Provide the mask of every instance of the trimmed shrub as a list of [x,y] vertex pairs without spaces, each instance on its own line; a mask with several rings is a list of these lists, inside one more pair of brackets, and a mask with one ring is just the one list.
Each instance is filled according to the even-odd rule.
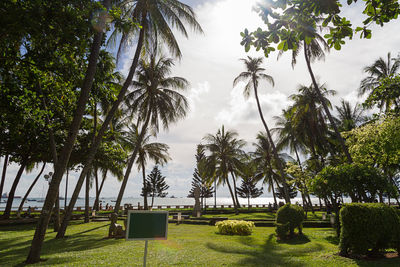
[[237,220],[223,220],[225,221],[220,221],[215,224],[217,228],[219,233],[225,235],[251,235],[252,232],[254,227],[255,227],[254,222],[249,221]]
[[374,254],[382,252],[384,249],[392,247],[398,249],[399,249],[400,233],[400,221],[395,209],[384,204],[380,203],[354,203],[350,204],[345,204],[340,211],[340,219],[341,227],[340,242],[339,246],[341,255],[347,255],[349,252],[357,254],[366,254],[370,252]]
[[276,232],[278,237],[282,239],[286,239],[287,235],[293,236],[295,228],[298,228],[300,234],[302,234],[302,223],[304,219],[304,211],[302,207],[296,205],[292,205],[288,203],[278,209],[276,216],[276,227],[277,225]]

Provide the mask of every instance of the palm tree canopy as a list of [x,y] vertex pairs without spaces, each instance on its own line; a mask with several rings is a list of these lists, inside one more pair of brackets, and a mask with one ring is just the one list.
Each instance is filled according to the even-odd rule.
[[178,92],[183,91],[189,86],[189,82],[185,79],[181,77],[169,76],[171,72],[171,68],[174,64],[172,59],[163,57],[162,56],[157,60],[155,55],[149,55],[149,62],[144,59],[140,61],[136,75],[137,79],[132,82],[133,91],[126,96],[126,103],[129,108],[137,117],[138,121],[143,121],[150,114],[150,124],[158,133],[160,126],[160,121],[164,129],[168,129],[170,123],[173,123],[180,119],[185,117],[189,108],[188,102],[185,96]]
[[[125,0],[120,2],[118,6],[122,12],[122,19],[126,21],[132,20],[139,23],[145,35],[145,43],[148,47],[152,45],[157,45],[158,40],[167,46],[172,55],[180,58],[182,54],[176,39],[171,28],[174,28],[186,37],[188,36],[185,24],[189,25],[193,30],[202,33],[202,28],[196,19],[196,15],[191,7],[177,0]],[[122,28],[115,24],[115,29],[109,40],[110,43],[114,43],[120,35],[120,40],[117,59],[124,48],[135,40],[137,33],[140,29],[134,25],[127,27],[128,25],[125,23]]]
[[341,105],[339,106],[335,106],[336,110],[338,113],[337,119],[337,123],[342,131],[349,131],[353,129],[361,124],[366,121],[366,117],[362,114],[364,114],[364,110],[360,104],[356,103],[353,109],[350,103],[351,102],[345,101],[343,98],[341,101]]
[[359,91],[359,96],[364,95],[367,91],[371,91],[378,87],[380,83],[379,82],[381,79],[389,77],[396,74],[400,69],[400,57],[396,58],[392,58],[390,51],[387,55],[387,62],[381,57],[375,61],[372,65],[366,66],[363,71],[365,73],[369,75],[369,76],[363,79],[360,84]]
[[238,134],[234,131],[225,131],[224,126],[214,135],[210,134],[207,135],[202,139],[206,142],[205,147],[209,154],[206,158],[206,163],[208,168],[213,175],[214,179],[218,179],[218,184],[224,184],[227,180],[229,171],[234,171],[241,168],[242,166],[241,158],[244,153],[242,149],[246,143],[241,139],[237,139]]
[[248,56],[247,59],[245,58],[240,59],[244,64],[246,68],[246,71],[241,73],[234,79],[233,86],[235,86],[241,81],[247,81],[246,85],[243,92],[244,96],[246,99],[250,96],[251,92],[254,88],[254,86],[257,88],[260,80],[265,80],[270,83],[274,86],[274,82],[273,77],[264,73],[265,69],[260,67],[263,62],[263,58],[261,57],[255,58]]

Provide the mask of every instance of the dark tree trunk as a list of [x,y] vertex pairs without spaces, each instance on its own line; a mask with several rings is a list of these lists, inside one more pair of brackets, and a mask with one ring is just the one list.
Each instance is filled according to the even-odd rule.
[[16,189],[21,177],[24,170],[28,162],[27,158],[23,160],[15,178],[9,193],[5,210],[3,214],[3,218],[5,219],[9,219],[11,211],[13,201]]
[[[141,161],[143,181],[143,187],[144,189],[146,185],[145,172],[145,165],[142,159]],[[147,193],[145,193],[144,196],[144,209],[147,210],[148,210]],[[153,205],[153,201],[151,206],[152,207]]]
[[0,185],[0,200],[1,200],[3,192],[4,184],[5,182],[6,172],[8,164],[9,155],[5,155],[3,167],[2,171],[2,175]]
[[[50,215],[58,194],[60,184],[71,154],[81,123],[86,107],[93,82],[97,66],[97,61],[103,38],[103,28],[105,28],[106,20],[106,16],[102,16],[100,20],[101,29],[95,33],[88,61],[88,66],[80,93],[76,109],[70,128],[66,142],[60,154],[60,157],[56,166],[52,181],[49,187],[39,220],[35,232],[30,250],[25,263],[36,263],[40,261],[40,255],[47,227],[50,219]],[[108,10],[111,4],[111,0],[104,0],[104,5]]]
[[100,201],[100,195],[104,184],[105,178],[106,180],[107,171],[104,171],[101,183],[98,191],[96,197],[94,205],[94,207],[95,207],[99,208],[96,210],[101,210],[99,209]]
[[325,101],[319,88],[312,70],[310,61],[307,49],[308,46],[304,40],[304,53],[309,73],[311,77],[313,85],[315,89],[319,99],[322,105],[331,125],[332,126],[339,141],[342,149],[347,159],[348,163],[352,163],[352,159],[344,140],[341,135],[333,118],[331,114],[328,106]]
[[228,175],[226,177],[226,182],[228,186],[232,199],[235,211],[236,216],[238,213],[239,215],[237,204],[235,200],[234,194],[232,190],[231,185],[230,186]]
[[93,210],[98,211],[99,209],[99,204],[98,200],[99,192],[99,186],[98,171],[96,167],[95,172],[95,182],[96,196],[95,201],[93,206]]
[[53,226],[54,232],[58,232],[58,231],[60,227],[60,213],[59,196],[59,192],[58,190],[55,203],[53,211],[54,220],[53,222]]
[[276,198],[274,187],[273,180],[270,182],[272,182],[271,187],[272,185],[272,191],[275,205],[276,205],[277,208],[278,206],[278,204]]
[[217,198],[216,190],[217,186],[216,185],[216,180],[214,180],[214,208],[216,208],[216,196]]
[[89,221],[89,197],[90,177],[89,173],[86,177],[85,192],[85,206],[84,219],[84,223],[88,223]]
[[270,142],[274,157],[279,170],[282,181],[282,185],[284,190],[285,199],[286,203],[290,203],[289,189],[285,181],[285,173],[282,165],[278,155],[277,150],[272,138],[271,134],[267,125],[264,118],[259,100],[258,95],[257,87],[255,83],[255,77],[253,77],[253,85],[259,114],[268,137],[269,142]]
[[231,175],[233,180],[234,192],[236,203],[238,208],[240,208],[241,207],[238,199],[237,192],[236,181],[235,177],[236,178],[233,172],[234,171],[231,171]]
[[144,39],[144,33],[141,29],[139,36],[138,43],[135,55],[128,75],[122,87],[117,99],[114,103],[106,118],[97,134],[95,142],[92,145],[89,152],[81,174],[79,178],[73,194],[69,203],[67,212],[61,225],[60,230],[55,238],[63,238],[74,208],[76,201],[78,197],[85,178],[87,173],[90,169],[95,155],[100,144],[103,136],[111,121],[120,104],[123,100],[127,91],[127,90],[131,83],[137,66],[143,43]]
[[17,213],[17,217],[19,218],[23,208],[23,204],[24,204],[31,191],[39,179],[45,168],[46,164],[46,162],[44,162],[42,167],[39,173],[34,180],[27,191],[22,200],[18,209]]
[[69,171],[67,167],[66,174],[66,184],[65,191],[64,206],[64,214],[65,214],[67,207],[67,199],[68,187]]

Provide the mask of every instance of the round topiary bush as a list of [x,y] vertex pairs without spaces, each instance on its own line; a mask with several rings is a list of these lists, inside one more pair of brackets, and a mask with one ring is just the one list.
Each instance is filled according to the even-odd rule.
[[299,229],[299,234],[302,234],[302,223],[304,219],[304,211],[302,207],[296,205],[292,205],[288,203],[278,209],[276,216],[276,226],[277,226],[276,230],[277,236],[281,239],[286,239],[288,234],[293,237],[295,227]]

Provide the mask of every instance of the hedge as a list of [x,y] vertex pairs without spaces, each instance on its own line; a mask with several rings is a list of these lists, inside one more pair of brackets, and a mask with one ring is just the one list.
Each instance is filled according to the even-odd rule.
[[304,220],[304,211],[302,207],[288,203],[278,209],[276,216],[276,232],[278,237],[282,239],[286,238],[289,233],[291,237],[294,233],[294,228],[298,228],[300,235],[302,232],[302,223]]
[[225,221],[220,221],[215,224],[220,234],[229,235],[251,235],[252,232],[254,227],[254,222],[249,221],[237,220],[223,220]]
[[347,255],[349,252],[364,255],[370,252],[374,254],[382,252],[385,248],[395,248],[400,253],[400,222],[399,217],[395,209],[384,204],[380,203],[353,203],[343,205],[340,214],[341,231],[340,236],[340,242],[339,246],[341,255]]

